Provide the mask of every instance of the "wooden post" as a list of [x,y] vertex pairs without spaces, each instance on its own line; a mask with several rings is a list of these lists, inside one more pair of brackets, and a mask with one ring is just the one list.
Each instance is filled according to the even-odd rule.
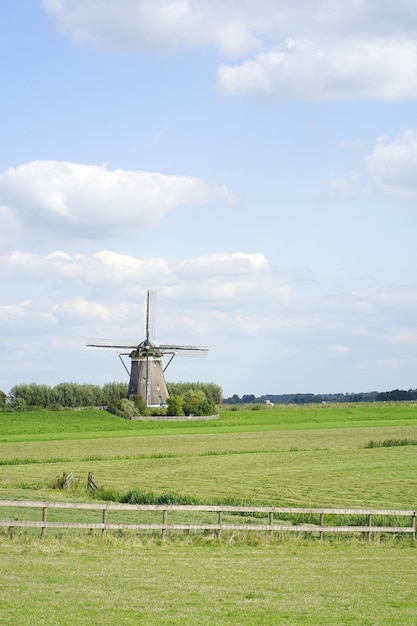
[[[371,527],[372,525],[372,513],[368,514],[368,526]],[[368,540],[370,543],[371,539],[372,534],[370,530],[368,533]]]
[[167,516],[168,512],[167,509],[164,509],[163,512],[163,518],[162,522],[163,526],[162,531],[162,539],[165,539],[166,535],[167,527]]
[[323,539],[324,533],[323,527],[324,519],[324,514],[322,511],[320,514],[320,529],[319,538],[322,542]]
[[413,527],[412,537],[415,542],[416,538],[416,511],[413,512],[411,523],[412,521],[412,529]]
[[106,506],[103,510],[102,515],[102,521],[103,525],[102,532],[102,536],[103,538],[106,534],[107,515],[107,508]]
[[[47,519],[47,506],[43,507],[42,518],[42,522],[45,523],[46,523]],[[41,536],[42,540],[45,536],[46,532],[46,527],[44,524],[42,527],[41,534]]]
[[87,482],[87,491],[97,490],[98,487],[97,486],[93,479],[92,471],[88,473]]
[[219,510],[218,513],[218,525],[219,527],[217,533],[218,538],[222,537],[221,536],[222,528],[222,510]]
[[272,530],[273,522],[273,517],[274,515],[272,511],[269,514],[269,524],[271,528],[270,529],[270,533],[272,536],[273,532],[273,528]]

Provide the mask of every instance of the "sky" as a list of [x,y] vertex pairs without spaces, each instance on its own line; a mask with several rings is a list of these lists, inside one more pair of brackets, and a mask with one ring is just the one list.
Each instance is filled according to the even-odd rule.
[[227,397],[234,394],[343,393],[417,388],[417,4],[411,0],[142,0],[5,0],[0,3],[0,52],[2,60],[0,124],[0,389],[8,393],[15,384],[103,383],[127,379],[116,352],[85,347],[89,337],[139,343],[144,337],[144,305],[146,289],[156,290],[156,341],[209,347],[207,359],[175,358],[165,373],[168,381],[216,382]]

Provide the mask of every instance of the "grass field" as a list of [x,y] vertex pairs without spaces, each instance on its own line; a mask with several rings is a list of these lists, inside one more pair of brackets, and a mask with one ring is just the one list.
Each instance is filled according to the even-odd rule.
[[[157,493],[173,492],[213,502],[231,499],[254,504],[364,508],[416,509],[417,485],[417,404],[372,404],[271,407],[255,411],[224,411],[219,420],[208,422],[129,422],[97,410],[20,413],[0,413],[0,498],[87,500],[84,485],[90,470],[99,486],[122,495],[132,489],[144,489]],[[356,539],[317,539],[257,537],[220,541],[212,537],[173,537],[164,542],[150,536],[110,536],[105,539],[61,532],[60,537],[48,536],[42,541],[21,531],[12,536],[0,531],[3,576],[0,600],[0,623],[5,624],[346,624],[417,624],[416,546],[409,540],[376,539],[369,544]],[[73,473],[79,484],[65,492],[52,487],[64,471]]]
[[416,555],[411,546],[377,545],[337,542],[311,543],[293,542],[270,545],[230,545],[226,543],[209,542],[204,545],[167,542],[163,544],[114,541],[99,545],[96,541],[12,542],[3,539],[0,543],[3,576],[0,614],[1,624],[44,625],[157,625],[238,625],[317,624],[333,626],[337,624],[364,625],[415,625],[417,612]]

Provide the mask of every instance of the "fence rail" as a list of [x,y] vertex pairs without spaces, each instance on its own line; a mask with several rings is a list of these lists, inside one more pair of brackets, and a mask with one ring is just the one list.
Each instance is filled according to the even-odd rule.
[[[160,531],[165,538],[167,531],[211,531],[220,536],[223,531],[253,531],[275,533],[297,532],[316,533],[322,540],[324,533],[365,533],[370,539],[375,533],[408,534],[416,540],[416,510],[307,508],[289,507],[258,507],[219,505],[134,505],[130,504],[40,501],[0,500],[0,508],[9,509],[9,519],[0,515],[0,527],[13,528],[41,528],[41,537],[44,537],[47,529],[73,529],[100,530],[103,536],[109,530],[145,530]],[[101,513],[101,521],[48,521],[48,512],[55,510],[89,511]],[[152,511],[162,513],[162,521],[156,523],[120,522],[108,521],[109,514],[122,512],[139,513]],[[215,521],[209,523],[205,521],[198,522],[186,521],[168,523],[168,513],[198,514],[205,513],[217,514]],[[335,524],[328,521],[330,515],[333,522],[340,516],[355,518],[366,516],[366,523]],[[41,509],[41,519],[23,519],[15,512],[27,509]],[[298,518],[305,516],[316,516],[317,523],[309,521],[298,523],[279,519],[280,515],[285,516],[292,515]],[[240,521],[252,516],[251,522],[231,523],[230,516],[239,516]],[[404,526],[398,524],[398,518],[410,518],[410,525]],[[262,523],[258,523],[259,515],[266,516]],[[379,518],[379,523],[375,524],[375,517]],[[388,521],[396,522],[391,526]],[[224,513],[229,517],[224,520]]]

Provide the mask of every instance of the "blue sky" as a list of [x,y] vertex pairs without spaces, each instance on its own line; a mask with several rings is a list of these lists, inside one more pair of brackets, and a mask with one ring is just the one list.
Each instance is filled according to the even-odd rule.
[[116,353],[85,348],[87,338],[142,340],[145,289],[157,291],[156,337],[160,342],[205,345],[211,350],[207,359],[175,359],[167,371],[167,380],[215,381],[227,395],[251,393],[342,392],[416,388],[417,364],[416,202],[417,198],[417,7],[407,0],[356,1],[207,0],[43,0],[4,1],[0,5],[0,47],[3,60],[0,135],[0,349],[0,388],[7,392],[18,382],[56,384],[63,381],[101,383],[126,377]]

